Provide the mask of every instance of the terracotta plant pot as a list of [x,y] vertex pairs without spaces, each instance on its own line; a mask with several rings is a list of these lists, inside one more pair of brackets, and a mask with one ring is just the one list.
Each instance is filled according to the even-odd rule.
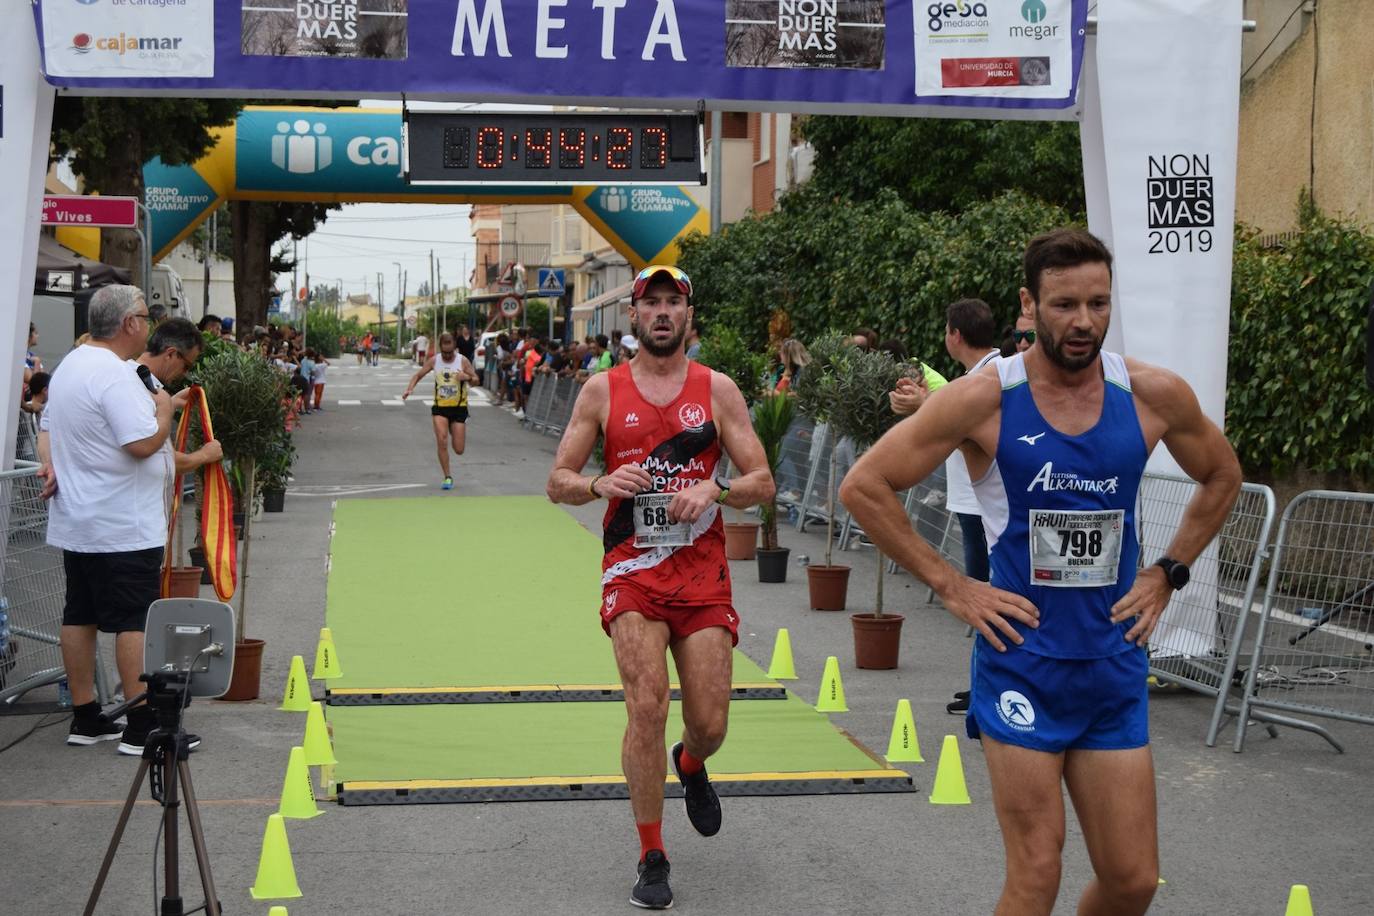
[[898,665],[901,627],[904,619],[902,615],[886,614],[880,617],[865,613],[851,615],[855,647],[856,667],[866,669],[895,669]]
[[190,548],[188,552],[192,566],[200,567],[202,571],[200,582],[201,585],[210,585],[214,583],[209,571],[204,549],[198,545]]
[[234,663],[229,690],[219,699],[233,701],[242,701],[258,699],[260,689],[261,664],[265,641],[256,639],[246,639],[234,645]]
[[188,567],[173,567],[170,571],[170,581],[168,598],[198,598],[203,575],[205,574],[205,570],[197,565]]
[[778,548],[757,548],[756,553],[760,583],[782,583],[786,581],[790,548],[782,547]]
[[284,511],[285,490],[263,490],[263,512],[279,513]]
[[760,526],[757,522],[726,522],[724,526],[725,532],[725,552],[728,560],[751,560],[755,558]]
[[808,565],[807,570],[811,608],[815,610],[834,611],[843,611],[846,607],[847,586],[850,569],[847,565],[828,565]]

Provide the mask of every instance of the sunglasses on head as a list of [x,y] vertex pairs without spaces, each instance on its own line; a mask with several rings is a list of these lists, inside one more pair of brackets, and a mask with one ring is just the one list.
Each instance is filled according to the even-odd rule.
[[1036,330],[1014,330],[1012,333],[1013,341],[1017,344],[1024,340],[1032,344],[1036,341]]
[[688,275],[677,267],[662,265],[650,265],[640,272],[635,278],[632,289],[632,300],[641,299],[649,284],[660,276],[665,274],[667,278],[681,294],[690,298],[692,294],[692,284]]

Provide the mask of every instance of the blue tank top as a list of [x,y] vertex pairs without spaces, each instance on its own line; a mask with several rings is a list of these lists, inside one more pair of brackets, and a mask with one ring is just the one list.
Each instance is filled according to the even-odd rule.
[[1099,422],[1081,435],[1071,436],[1055,431],[1039,412],[1029,386],[1021,353],[997,363],[1002,386],[1001,419],[995,465],[974,487],[984,511],[990,542],[991,584],[1026,597],[1040,609],[1040,626],[1035,630],[1012,621],[1025,640],[1021,648],[1038,655],[1059,658],[1104,658],[1134,649],[1124,638],[1130,624],[1112,624],[1110,607],[1130,589],[1135,577],[1139,554],[1135,517],[1137,493],[1148,455],[1136,411],[1125,361],[1120,355],[1103,351],[1104,395]]

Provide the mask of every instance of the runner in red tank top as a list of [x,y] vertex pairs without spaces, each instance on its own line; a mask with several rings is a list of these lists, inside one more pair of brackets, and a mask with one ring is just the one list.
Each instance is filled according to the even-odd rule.
[[[654,265],[641,272],[634,282],[630,315],[641,345],[633,361],[590,378],[578,396],[546,487],[552,501],[580,505],[605,497],[609,502],[604,522],[602,626],[611,638],[624,689],[628,720],[621,757],[642,847],[632,904],[658,910],[673,904],[661,834],[665,758],[662,750],[669,706],[669,679],[664,650],[672,650],[682,692],[683,736],[672,750],[673,765],[683,786],[689,820],[703,836],[719,831],[720,805],[703,764],[722,744],[727,726],[732,654],[738,625],[723,548],[722,504],[742,509],[768,500],[775,490],[762,447],[754,432],[743,397],[731,379],[686,359],[683,343],[693,316],[690,279],[679,269]],[[589,476],[581,473],[601,432],[605,435],[606,473]],[[717,469],[723,451],[741,476],[729,481]]]

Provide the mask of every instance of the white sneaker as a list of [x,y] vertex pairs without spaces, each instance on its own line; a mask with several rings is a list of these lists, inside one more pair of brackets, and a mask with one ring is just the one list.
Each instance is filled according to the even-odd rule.
[[515,418],[523,420],[526,415],[523,409],[517,409],[514,413]]

